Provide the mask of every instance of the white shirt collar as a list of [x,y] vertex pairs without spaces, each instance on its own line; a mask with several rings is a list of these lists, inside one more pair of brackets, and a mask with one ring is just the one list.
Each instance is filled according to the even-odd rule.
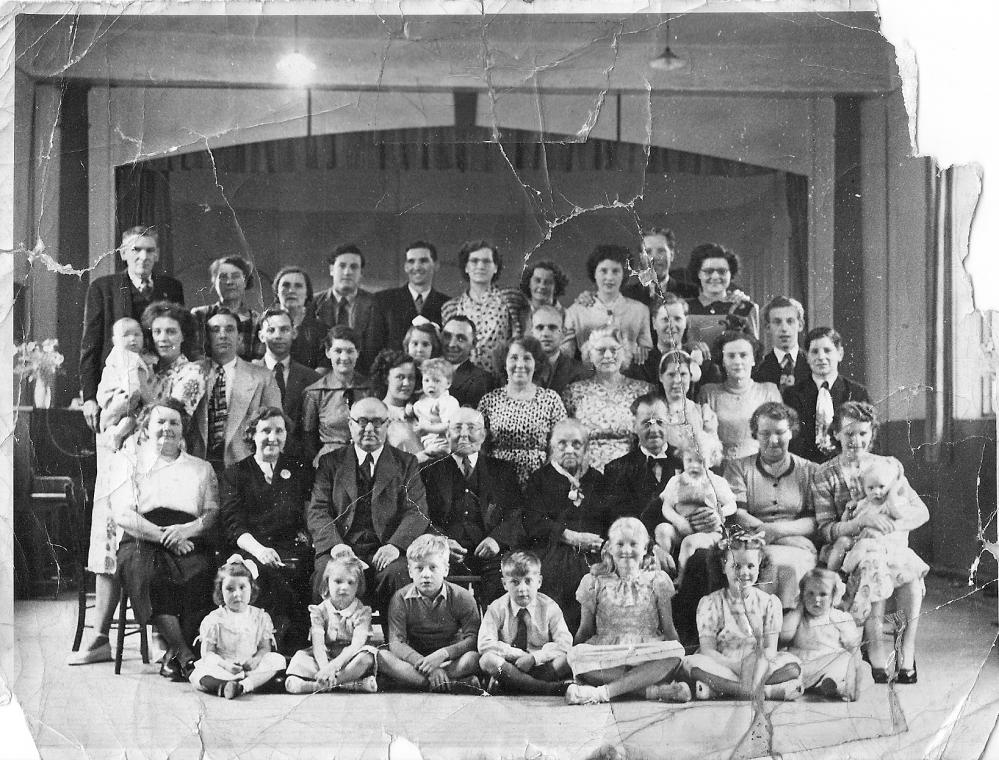
[[540,612],[540,602],[537,595],[527,607],[520,607],[514,600],[512,595],[508,593],[507,606],[511,618],[515,620],[520,610],[525,609],[527,610],[531,620],[536,624],[540,625],[542,619]]
[[355,444],[353,446],[358,463],[363,463],[367,455],[370,453],[373,459],[374,465],[377,466],[378,461],[384,449],[384,445],[372,452],[367,452],[362,449]]
[[280,361],[267,349],[263,358],[265,366],[269,369],[273,371],[274,367],[279,363],[283,364],[286,370],[290,369],[291,358],[290,354]]
[[[141,290],[141,286],[142,282],[141,279],[134,277],[129,271],[128,276],[134,286],[137,290]],[[153,276],[149,275],[148,283],[152,286],[153,280]]]
[[448,582],[445,580],[441,587],[440,591],[433,597],[429,598],[422,595],[415,584],[411,584],[410,589],[404,595],[405,599],[421,598],[428,602],[434,603],[439,599],[446,601],[448,597]]
[[[475,452],[467,455],[468,460],[472,469],[476,467],[479,452]],[[453,460],[458,464],[460,469],[461,463],[461,456],[457,454],[452,454]]]
[[773,352],[777,360],[778,364],[782,364],[786,355],[790,355],[792,360],[797,363],[798,354],[799,352],[798,348],[795,348],[791,351],[785,351],[774,346]]
[[424,289],[418,289],[410,283],[408,287],[410,294],[414,301],[418,295],[422,295],[424,300],[425,301],[431,290],[433,286],[428,286]]
[[826,378],[817,378],[813,373],[812,379],[816,387],[820,389],[823,383],[826,382],[828,383],[830,390],[838,378],[838,373],[830,376]]
[[330,600],[329,607],[332,613],[342,618],[349,618],[354,614],[361,603],[359,599],[355,598],[347,607],[341,610],[337,609]]
[[[229,362],[221,366],[226,375],[226,379],[231,379],[233,375],[234,369],[239,358],[238,355]],[[217,367],[219,366],[216,362],[215,365]]]
[[658,459],[665,458],[666,456],[666,452],[665,448],[660,454],[654,454],[648,450],[643,446],[639,445],[639,449],[646,458],[651,457]]

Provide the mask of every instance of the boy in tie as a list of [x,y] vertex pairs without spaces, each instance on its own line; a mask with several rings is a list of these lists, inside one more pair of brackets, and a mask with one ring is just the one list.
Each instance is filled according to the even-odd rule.
[[520,551],[505,555],[501,565],[504,586],[508,592],[490,604],[483,618],[478,637],[479,663],[483,672],[491,676],[490,691],[501,689],[511,692],[557,696],[564,696],[571,674],[567,661],[567,653],[572,644],[572,638],[558,604],[548,596],[539,593],[542,579],[540,559],[534,553]]

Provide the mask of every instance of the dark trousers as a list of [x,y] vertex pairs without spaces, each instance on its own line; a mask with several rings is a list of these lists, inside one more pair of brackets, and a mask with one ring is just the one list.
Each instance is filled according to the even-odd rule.
[[501,555],[487,558],[479,558],[474,555],[474,547],[472,547],[461,562],[451,562],[449,576],[464,575],[477,575],[481,577],[480,592],[482,597],[479,601],[483,607],[500,597],[504,592],[500,567]]
[[697,606],[701,598],[716,590],[725,587],[726,583],[724,573],[722,569],[720,552],[716,549],[699,549],[690,557],[686,566],[683,585],[679,588],[672,601],[672,611],[674,624],[681,642],[689,654],[695,652],[699,644],[696,617]]

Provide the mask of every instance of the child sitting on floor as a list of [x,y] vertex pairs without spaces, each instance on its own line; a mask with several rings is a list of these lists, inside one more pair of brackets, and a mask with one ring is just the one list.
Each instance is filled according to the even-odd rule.
[[331,550],[331,559],[323,570],[322,587],[323,602],[318,605],[309,605],[312,647],[296,652],[288,666],[285,689],[289,693],[306,694],[337,689],[348,691],[373,693],[378,690],[374,672],[377,660],[377,650],[367,643],[372,631],[372,610],[356,597],[365,591],[364,571],[367,567],[347,545],[339,544]]
[[580,582],[576,595],[582,609],[579,629],[568,659],[577,683],[567,688],[566,697],[568,704],[585,704],[607,702],[616,697],[632,694],[659,701],[686,702],[692,697],[687,683],[672,681],[682,662],[684,651],[678,640],[672,617],[671,600],[675,592],[670,576],[659,570],[643,570],[641,565],[650,541],[647,529],[638,518],[624,517],[616,520],[609,529],[602,559]]
[[490,604],[483,617],[478,636],[479,667],[496,682],[490,685],[490,692],[496,687],[513,692],[563,696],[567,687],[563,680],[571,676],[566,656],[572,644],[572,638],[558,604],[548,596],[538,593],[542,581],[540,560],[534,553],[518,551],[505,556],[501,563],[503,583],[507,593]]
[[113,325],[113,346],[105,362],[97,392],[96,399],[101,409],[100,432],[105,435],[111,448],[117,451],[136,428],[135,413],[141,400],[149,395],[149,382],[152,376],[150,365],[157,358],[143,352],[144,338],[141,326],[135,319],[126,317],[118,320]]
[[217,572],[213,599],[220,607],[204,618],[200,627],[201,656],[189,678],[191,684],[201,690],[230,700],[260,688],[271,681],[286,665],[284,657],[272,650],[274,645],[274,626],[267,612],[251,605],[259,590],[256,583],[258,571],[254,562],[234,553]]
[[698,653],[688,656],[685,665],[694,683],[694,697],[702,700],[724,695],[746,700],[761,692],[764,699],[793,700],[802,695],[801,667],[798,659],[792,653],[776,651],[782,624],[782,607],[778,598],[755,587],[765,544],[762,533],[748,533],[736,526],[728,538],[720,543],[727,586],[702,598],[698,604],[696,616],[700,645]]
[[407,550],[408,570],[413,583],[397,591],[391,599],[388,612],[389,648],[379,650],[379,666],[385,674],[406,685],[438,692],[452,692],[458,687],[474,691],[479,690],[476,642],[480,621],[479,611],[470,591],[444,580],[449,570],[449,547],[447,537],[425,534],[416,538]]
[[460,407],[459,401],[449,393],[454,371],[454,366],[442,358],[426,359],[420,366],[423,382],[423,396],[414,403],[414,412],[417,418],[416,433],[422,436],[444,434],[453,416]]
[[802,577],[800,584],[800,601],[798,607],[787,614],[784,620],[784,631],[789,637],[789,651],[801,660],[802,685],[805,690],[813,689],[827,698],[840,698],[846,701],[856,701],[861,688],[873,683],[870,666],[863,660],[860,652],[861,632],[850,614],[837,608],[845,591],[845,585],[836,572],[815,567]]
[[686,564],[695,551],[715,547],[723,536],[720,532],[699,533],[695,531],[688,518],[699,508],[707,507],[716,511],[723,520],[736,512],[736,501],[730,486],[725,479],[707,469],[720,462],[722,450],[720,442],[716,438],[702,434],[695,434],[684,441],[680,448],[684,471],[669,480],[661,494],[663,522],[655,530],[656,543],[664,555],[671,555],[676,542],[680,538],[677,586],[682,585]]

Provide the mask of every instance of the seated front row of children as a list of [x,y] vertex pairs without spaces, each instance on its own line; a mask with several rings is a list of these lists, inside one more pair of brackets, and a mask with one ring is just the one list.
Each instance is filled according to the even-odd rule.
[[[449,551],[446,536],[420,535],[406,551],[411,583],[393,595],[388,612],[388,646],[370,646],[372,611],[357,598],[364,593],[364,565],[346,545],[335,547],[324,573],[322,604],[310,606],[312,647],[297,652],[286,669],[285,690],[299,695],[328,691],[377,692],[376,674],[405,687],[442,692],[482,693],[481,674],[490,692],[564,695],[570,704],[605,702],[622,695],[676,703],[723,696],[738,698],[795,699],[809,688],[826,697],[853,700],[871,677],[859,654],[860,634],[849,614],[833,608],[844,588],[836,573],[816,568],[802,579],[799,609],[782,621],[780,600],[756,587],[764,543],[761,536],[737,531],[721,542],[727,587],[704,597],[697,608],[700,651],[685,658],[672,621],[673,585],[667,573],[648,567],[649,534],[639,519],[622,517],[611,526],[601,562],[582,580],[577,595],[584,614],[574,643],[558,605],[540,591],[542,562],[531,552],[512,552],[501,562],[505,594],[488,606],[482,621],[471,591],[447,581]],[[256,569],[252,562],[234,554],[218,572],[215,600],[222,605],[201,625],[202,655],[190,680],[198,689],[231,699],[266,686],[284,667],[284,658],[273,651],[273,626],[266,612],[250,605],[256,592]],[[778,652],[779,637],[790,649]]]

